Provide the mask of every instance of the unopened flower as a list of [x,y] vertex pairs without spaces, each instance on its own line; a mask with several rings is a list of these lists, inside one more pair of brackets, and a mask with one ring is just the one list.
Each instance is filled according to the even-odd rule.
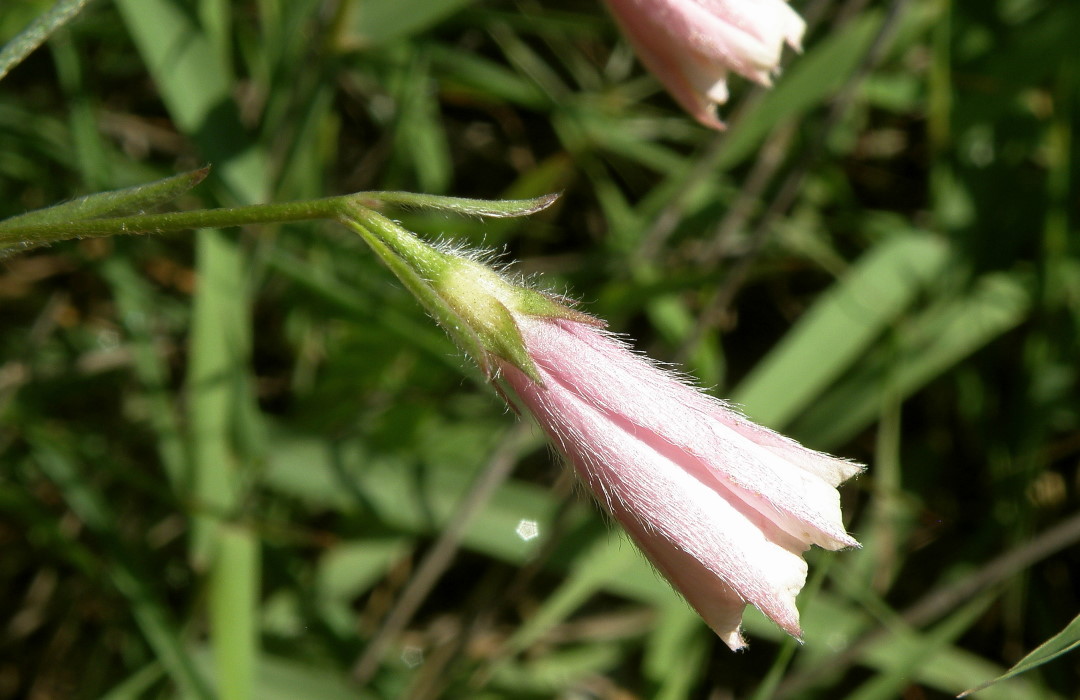
[[763,85],[769,85],[773,74],[777,72],[783,44],[799,50],[805,25],[801,17],[783,0],[606,0],[611,12],[647,68],[657,76],[676,100],[703,125],[720,129],[724,126],[716,114],[716,106],[728,100],[727,79],[730,70]]
[[813,544],[832,550],[859,545],[843,528],[837,485],[861,471],[861,466],[814,451],[750,421],[724,403],[701,392],[632,351],[602,328],[603,322],[566,306],[563,300],[514,283],[472,257],[428,246],[388,220],[368,211],[359,230],[458,341],[476,357],[491,379],[509,388],[577,470],[578,474],[652,561],[731,649],[745,645],[740,630],[744,606],[753,604],[794,637],[802,636],[795,598],[805,583],[807,568],[801,554]]
[[843,527],[837,485],[861,470],[858,465],[813,451],[745,419],[727,405],[696,390],[626,348],[623,344],[593,325],[570,320],[522,315],[515,319],[541,380],[536,382],[509,362],[499,361],[503,377],[601,501],[654,563],[731,649],[744,645],[739,629],[745,604],[752,603],[794,637],[802,636],[794,598],[804,585],[807,569],[801,555],[812,543],[832,550],[859,545]]

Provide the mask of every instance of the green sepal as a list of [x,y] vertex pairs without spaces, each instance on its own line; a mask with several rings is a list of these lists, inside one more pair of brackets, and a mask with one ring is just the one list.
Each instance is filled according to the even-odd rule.
[[529,355],[515,316],[521,314],[520,303],[523,296],[539,294],[508,282],[496,272],[484,264],[455,255],[449,255],[449,263],[443,273],[432,279],[432,285],[441,298],[467,324],[478,339],[485,352],[495,355],[511,363],[537,383],[543,383],[540,374]]
[[[471,295],[466,291],[458,293],[447,287],[467,267],[498,277],[480,264],[441,250],[423,242],[410,232],[375,211],[354,203],[345,209],[340,221],[361,235],[372,249],[434,318],[440,323],[459,347],[474,358],[488,379],[494,378],[496,371],[489,356],[496,355],[512,363],[536,381],[540,381],[538,372],[529,358],[511,312],[491,294]],[[477,303],[485,305],[485,313],[476,314]]]
[[512,364],[536,382],[542,383],[540,373],[528,353],[517,319],[523,316],[565,319],[596,326],[605,325],[600,320],[571,308],[559,298],[510,282],[487,265],[452,251],[442,250],[420,240],[415,235],[384,216],[355,202],[343,209],[341,221],[364,237],[374,251],[447,331],[461,348],[476,359],[487,376],[493,379],[495,371],[490,358],[496,356]]
[[[512,364],[535,382],[542,385],[543,380],[535,364],[529,355],[519,328],[511,312],[503,304],[498,304],[495,311],[498,317],[496,325],[501,329],[496,332],[488,332],[482,331],[478,334],[485,349]],[[493,375],[489,374],[489,378],[494,379]]]
[[519,313],[546,318],[559,318],[597,327],[606,327],[607,323],[602,319],[577,310],[570,306],[571,300],[554,295],[526,288],[520,288],[521,293],[519,303],[516,309]]

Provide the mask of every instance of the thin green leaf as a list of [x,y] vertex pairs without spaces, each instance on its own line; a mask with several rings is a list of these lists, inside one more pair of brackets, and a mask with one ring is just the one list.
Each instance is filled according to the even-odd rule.
[[147,697],[153,686],[164,676],[162,666],[156,662],[152,662],[134,673],[122,682],[114,687],[99,699],[102,700],[136,700]]
[[194,139],[207,160],[214,163],[221,180],[242,204],[264,201],[268,198],[270,168],[265,150],[254,145],[252,137],[243,124],[232,95],[231,70],[228,50],[222,48],[220,37],[212,36],[197,23],[195,13],[185,11],[183,4],[166,0],[117,0],[116,4],[160,92],[173,121],[182,132]]
[[821,103],[827,96],[837,91],[855,71],[884,20],[884,14],[879,11],[868,11],[856,18],[841,30],[826,37],[791,65],[777,84],[729,134],[720,163],[722,169],[727,170],[751,156],[775,126],[789,119],[795,119]]
[[648,638],[643,668],[648,677],[658,688],[656,695],[657,700],[672,700],[689,697],[692,693],[692,687],[700,671],[710,644],[714,643],[715,635],[703,625],[695,612],[682,599],[673,597],[658,607],[657,619]]
[[[317,698],[321,700],[372,700],[378,696],[366,690],[357,688],[338,672],[309,663],[301,663],[289,658],[266,655],[259,661],[255,687],[255,696],[261,700],[294,700],[298,698]],[[216,671],[214,656],[209,648],[201,647],[192,652],[196,662],[212,676]]]
[[945,620],[931,629],[917,636],[917,640],[907,641],[908,633],[898,628],[893,631],[893,639],[903,639],[890,647],[892,654],[878,674],[848,696],[848,700],[882,700],[902,696],[904,688],[909,685],[913,676],[930,675],[934,668],[943,666],[940,655],[974,624],[994,599],[992,595],[982,594],[960,607]]
[[567,686],[579,683],[588,678],[595,677],[616,666],[622,653],[619,646],[611,642],[586,644],[544,653],[523,661],[515,660],[500,667],[493,675],[493,686],[504,690],[504,697],[558,697],[565,694]]
[[366,0],[349,4],[344,24],[344,32],[341,40],[346,48],[370,47],[409,37],[436,23],[475,0]]
[[400,192],[376,192],[359,194],[366,204],[373,202],[410,208],[439,210],[464,215],[497,218],[508,218],[532,215],[549,207],[560,197],[559,192],[530,199],[520,200],[482,200]]
[[232,440],[235,418],[247,387],[247,363],[251,341],[246,319],[247,293],[244,284],[242,255],[238,247],[224,233],[207,230],[199,233],[196,253],[200,282],[196,289],[192,321],[188,395],[190,407],[194,477],[194,497],[201,509],[193,526],[192,558],[197,567],[205,567],[215,560],[214,550],[218,535],[219,518],[235,509],[241,494],[240,470],[243,459]]
[[506,643],[506,649],[509,653],[522,651],[564,620],[587,600],[604,588],[606,580],[613,576],[621,576],[625,567],[633,565],[633,559],[625,556],[625,551],[611,547],[606,539],[596,542],[582,557],[582,561],[588,563],[575,568],[564,581],[530,616]]
[[203,181],[210,171],[209,166],[145,184],[113,191],[96,193],[41,209],[36,210],[0,221],[0,233],[10,228],[56,224],[64,222],[142,213],[147,210],[175,199]]
[[995,684],[1031,670],[1080,647],[1080,615],[1078,615],[1059,633],[1048,640],[1022,659],[1007,672],[995,679],[961,693],[958,697],[962,698],[985,689]]
[[10,70],[20,63],[35,50],[54,32],[73,18],[88,4],[91,0],[58,0],[53,8],[33,21],[29,26],[0,49],[0,79],[6,76]]

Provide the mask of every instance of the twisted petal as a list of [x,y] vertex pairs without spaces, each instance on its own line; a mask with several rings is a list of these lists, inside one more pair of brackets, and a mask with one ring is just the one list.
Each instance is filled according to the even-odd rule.
[[733,650],[744,645],[739,630],[743,605],[751,602],[793,636],[801,636],[795,597],[806,581],[806,566],[800,554],[812,543],[832,549],[858,545],[842,528],[836,483],[859,470],[856,465],[812,451],[744,419],[722,403],[696,391],[624,347],[619,341],[591,326],[571,321],[522,317],[518,320],[528,349],[543,382],[537,383],[509,364],[502,366],[503,376],[613,516],[622,524],[653,562]]

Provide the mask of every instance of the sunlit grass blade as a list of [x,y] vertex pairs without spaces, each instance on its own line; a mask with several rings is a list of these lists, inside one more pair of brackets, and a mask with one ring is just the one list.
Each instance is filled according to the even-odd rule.
[[366,0],[362,2],[346,3],[340,40],[345,48],[358,47],[369,48],[373,46],[399,40],[437,22],[475,0]]
[[[194,498],[201,510],[191,526],[190,559],[197,569],[209,571],[217,599],[246,600],[251,594],[251,582],[243,577],[224,578],[219,568],[230,566],[221,556],[228,545],[222,539],[228,518],[236,516],[243,490],[242,475],[252,462],[259,429],[259,414],[254,402],[249,360],[251,352],[249,266],[235,236],[207,230],[197,235],[197,269],[200,279],[194,302],[188,382]],[[198,17],[165,0],[122,0],[117,3],[175,123],[215,165],[227,192],[243,205],[265,200],[270,187],[266,152],[244,127],[232,95],[228,4],[216,2],[203,2]],[[222,607],[210,606],[215,653],[235,659],[249,660],[257,658],[260,638],[247,627],[235,637],[224,631],[231,623]],[[250,692],[250,680],[227,686],[236,698]],[[249,677],[250,667],[239,672]]]
[[[807,635],[819,643],[808,644],[799,650],[787,675],[778,688],[781,697],[809,697],[815,689],[828,688],[854,664],[880,673],[871,684],[879,681],[886,690],[897,678],[952,694],[969,684],[970,679],[982,679],[999,667],[953,642],[966,632],[980,608],[984,610],[996,600],[992,594],[974,597],[965,605],[958,607],[940,623],[926,630],[912,628],[896,617],[888,604],[868,591],[861,589],[842,599],[828,592],[821,592],[806,601],[804,619]],[[989,700],[1009,700],[1016,697],[1039,697],[1036,683],[1028,683],[988,696]],[[873,641],[860,647],[856,659],[844,655],[848,645],[870,629],[876,633]],[[756,626],[761,617],[755,611],[746,618]],[[882,697],[896,697],[895,691],[886,691]],[[750,628],[761,636],[766,628]],[[935,654],[925,655],[926,649],[935,649]]]
[[[222,49],[222,38],[210,36],[196,20],[196,15],[167,0],[118,0],[117,5],[177,127],[196,141],[207,160],[215,165],[216,173],[231,194],[243,204],[267,200],[270,170],[264,148],[256,145],[241,122],[236,105],[232,98],[230,78],[233,72]],[[207,11],[199,16],[204,20],[219,10],[210,11],[211,3],[206,3]]]
[[1023,274],[989,274],[975,281],[968,295],[953,297],[912,317],[896,336],[894,345],[882,344],[817,400],[812,409],[790,425],[792,434],[812,438],[823,450],[842,442],[873,422],[881,409],[883,399],[900,400],[907,398],[951,367],[1022,322],[1031,311],[1031,294]]
[[251,700],[256,697],[255,688],[259,627],[260,557],[258,537],[253,531],[236,526],[223,526],[219,532],[217,562],[211,574],[209,593],[209,607],[216,661],[218,697],[222,700]]
[[[905,631],[897,629],[894,634],[895,641],[891,637],[882,644],[892,652],[890,662],[878,675],[847,696],[848,700],[885,700],[902,695],[905,687],[909,686],[912,677],[921,676],[927,679],[934,675],[945,676],[935,683],[938,687],[947,682],[948,666],[941,661],[942,653],[951,647],[955,640],[967,631],[992,602],[994,596],[985,594],[970,601],[933,628],[915,639],[908,639]],[[878,655],[883,661],[885,656]]]
[[579,607],[589,598],[604,588],[605,582],[612,576],[618,577],[624,573],[623,566],[631,562],[622,550],[608,546],[608,541],[600,540],[584,553],[583,560],[588,564],[577,567],[513,635],[506,645],[506,654],[516,654],[535,642]]
[[[259,700],[295,700],[299,698],[317,698],[321,700],[381,700],[382,696],[352,684],[341,674],[313,663],[305,663],[286,656],[265,655],[259,658],[253,696]],[[205,647],[197,647],[193,654],[201,669],[213,676],[217,671],[212,650]]]
[[647,638],[644,670],[647,676],[658,687],[657,700],[677,700],[688,697],[695,684],[699,682],[708,650],[716,642],[714,634],[703,625],[699,617],[682,599],[673,598],[665,604],[656,606],[656,622]]
[[947,259],[947,245],[937,237],[920,233],[899,233],[881,243],[862,257],[834,287],[821,297],[740,385],[731,398],[757,420],[774,428],[783,429],[833,382],[858,363],[867,349],[942,269]]
[[720,160],[720,167],[728,169],[750,157],[776,125],[790,119],[796,118],[817,107],[830,94],[835,92],[855,71],[884,20],[884,14],[880,9],[863,13],[838,31],[823,37],[797,60],[793,61],[775,87],[756,104],[750,114],[731,130]]
[[119,684],[108,691],[105,695],[101,696],[100,700],[136,700],[147,697],[154,685],[158,683],[163,675],[163,669],[159,663],[154,662],[138,670]]

